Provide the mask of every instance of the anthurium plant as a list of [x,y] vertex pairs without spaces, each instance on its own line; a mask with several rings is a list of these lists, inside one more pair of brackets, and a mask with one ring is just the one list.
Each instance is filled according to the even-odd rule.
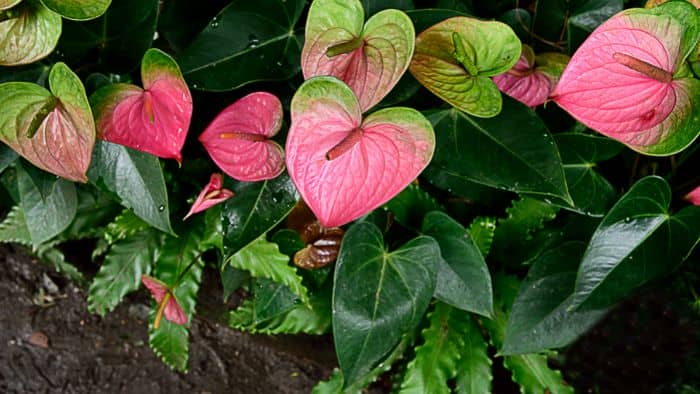
[[[0,241],[28,245],[40,259],[87,287],[88,310],[105,318],[132,291],[152,294],[148,344],[163,362],[180,372],[188,369],[188,329],[197,319],[197,297],[205,269],[218,273],[225,301],[235,292],[240,300],[224,319],[233,329],[265,334],[332,334],[339,368],[313,389],[315,393],[360,392],[383,374],[399,393],[491,392],[494,363],[502,364],[524,393],[569,393],[575,389],[547,360],[582,335],[625,298],[661,283],[683,282],[688,303],[696,303],[693,278],[700,234],[700,81],[700,12],[693,2],[552,1],[514,2],[371,0],[144,1],[140,0],[0,0],[0,183],[3,197]],[[90,248],[99,270],[88,278],[65,258],[65,242],[75,240]]]

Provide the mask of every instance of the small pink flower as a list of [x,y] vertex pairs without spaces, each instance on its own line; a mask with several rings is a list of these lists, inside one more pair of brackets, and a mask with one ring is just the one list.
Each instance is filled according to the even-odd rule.
[[209,182],[200,193],[188,213],[183,220],[185,220],[193,214],[203,211],[228,199],[234,196],[234,193],[230,190],[223,188],[223,174],[215,173],[211,175]]
[[187,323],[188,319],[186,314],[180,305],[172,290],[164,283],[157,279],[146,275],[142,275],[141,280],[144,285],[151,293],[158,304],[158,307],[153,326],[155,330],[159,328],[161,319],[164,313],[167,320],[176,324],[183,325]]
[[698,206],[700,206],[700,185],[693,190],[686,195],[685,194],[684,199],[688,201],[692,204]]

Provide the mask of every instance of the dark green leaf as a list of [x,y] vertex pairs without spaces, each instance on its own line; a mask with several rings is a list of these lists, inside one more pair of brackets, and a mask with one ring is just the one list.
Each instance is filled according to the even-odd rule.
[[470,235],[461,225],[446,214],[441,212],[431,212],[425,216],[422,228],[423,233],[432,237],[438,242],[444,263],[440,263],[435,291],[435,297],[457,308],[489,317],[492,313],[493,309],[491,281],[490,275],[485,261]]
[[602,310],[579,312],[568,311],[572,298],[579,261],[585,249],[585,244],[581,242],[568,242],[539,256],[521,286],[509,317],[504,344],[501,353],[506,355],[538,352],[546,349],[566,346],[598,321],[606,311]]
[[700,207],[695,206],[687,207],[674,215],[669,212],[671,192],[667,182],[659,177],[652,176],[641,179],[620,199],[605,217],[596,230],[585,252],[577,276],[574,297],[571,308],[597,309],[611,305],[641,285],[672,271],[682,263],[693,250],[700,240]]
[[220,275],[223,288],[223,297],[224,301],[227,301],[235,290],[236,290],[246,281],[250,278],[250,273],[247,271],[235,268],[225,263]]
[[420,9],[416,10],[410,10],[405,13],[411,18],[414,25],[416,33],[419,33],[431,26],[444,20],[452,17],[461,16],[469,16],[465,12],[451,9]]
[[223,210],[224,246],[226,255],[230,256],[259,237],[284,219],[294,206],[299,198],[297,191],[286,172],[276,178],[260,182],[237,182],[231,188],[235,193],[235,197],[224,203]]
[[385,250],[382,234],[377,227],[369,223],[357,223],[350,228],[345,235],[336,265],[333,298],[333,329],[335,345],[346,386],[352,385],[389,354],[399,341],[402,335],[414,329],[422,317],[434,292],[440,255],[439,246],[433,238],[424,236],[416,238],[390,253]]
[[237,1],[224,8],[177,58],[185,78],[193,88],[212,91],[223,91],[235,89],[248,83],[264,80],[285,80],[300,71],[300,55],[304,36],[295,33],[295,25],[300,17],[305,4],[304,0],[258,0],[254,2]]
[[154,156],[119,145],[103,141],[96,141],[91,164],[88,173],[89,180],[102,190],[109,194],[124,206],[132,210],[141,218],[153,226],[167,233],[172,233],[169,217],[168,199],[162,170],[158,159]]
[[1,143],[0,144],[0,174],[18,158],[17,153],[6,145]]
[[385,205],[393,214],[396,221],[404,226],[415,229],[419,229],[425,215],[431,211],[443,211],[446,209],[431,196],[416,184],[412,184],[408,186]]
[[534,111],[508,97],[503,97],[503,111],[496,117],[487,119],[473,118],[455,109],[440,110],[427,115],[435,129],[437,144],[434,158],[424,174],[434,184],[449,191],[460,186],[466,182],[474,182],[501,189],[544,196],[557,197],[570,201],[560,157],[553,140],[546,127]]
[[254,304],[254,316],[253,323],[256,324],[284,313],[294,308],[300,301],[297,295],[290,290],[287,286],[265,278],[261,278],[256,280]]
[[211,0],[204,2],[194,2],[190,0],[171,0],[164,3],[158,19],[158,31],[168,42],[175,52],[180,52],[186,47],[199,32],[203,30],[215,15],[231,1],[225,0]]
[[363,7],[365,11],[365,15],[368,17],[382,10],[388,9],[411,10],[415,8],[413,0],[361,0]]

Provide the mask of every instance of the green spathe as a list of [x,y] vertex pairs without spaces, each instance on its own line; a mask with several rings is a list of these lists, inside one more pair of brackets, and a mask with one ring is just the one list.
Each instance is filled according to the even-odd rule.
[[0,65],[10,66],[28,64],[44,58],[52,52],[56,46],[61,35],[62,25],[61,17],[34,0],[29,0],[5,12],[5,17],[0,18]]

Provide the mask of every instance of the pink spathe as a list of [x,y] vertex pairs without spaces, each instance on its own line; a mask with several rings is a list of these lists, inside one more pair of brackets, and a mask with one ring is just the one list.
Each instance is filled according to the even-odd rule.
[[223,188],[223,176],[217,172],[211,175],[209,182],[199,194],[188,213],[183,219],[184,221],[193,214],[201,212],[234,196],[234,193],[230,190]]
[[[171,295],[168,300],[164,310],[164,314],[167,320],[180,325],[186,324],[188,320],[187,316],[175,297],[174,294],[170,293]],[[151,293],[158,304],[160,304],[165,296],[170,291],[164,283],[156,279],[146,275],[142,275],[141,280],[144,285]]]
[[492,78],[499,90],[530,107],[534,107],[543,104],[547,99],[553,87],[552,81],[545,75],[533,69],[534,65],[529,63],[523,53],[514,67],[509,71],[505,73],[497,75]]
[[693,190],[691,192],[684,196],[684,198],[692,204],[698,206],[700,206],[700,185]]

